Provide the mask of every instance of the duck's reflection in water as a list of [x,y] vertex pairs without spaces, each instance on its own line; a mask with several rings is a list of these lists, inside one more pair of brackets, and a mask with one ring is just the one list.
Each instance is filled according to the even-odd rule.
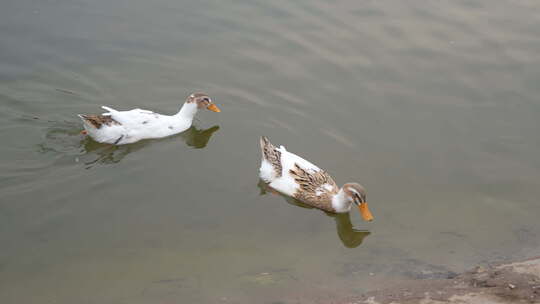
[[[351,248],[355,248],[361,245],[363,241],[371,232],[364,230],[358,230],[353,228],[350,217],[350,213],[332,213],[321,211],[335,220],[337,233],[339,238],[345,247]],[[291,197],[279,193],[270,187],[263,181],[259,179],[258,186],[260,189],[260,195],[264,195],[270,193],[280,196],[288,202],[289,204],[308,209],[315,209],[311,206],[303,203]]]
[[215,131],[219,130],[219,126],[216,125],[204,130],[193,126],[182,133],[161,139],[153,139],[140,141],[132,144],[117,146],[98,143],[93,140],[89,137],[87,137],[81,142],[84,149],[87,154],[95,154],[99,156],[95,159],[90,161],[86,161],[84,165],[91,166],[97,163],[103,164],[116,163],[120,162],[126,155],[139,150],[150,144],[158,141],[171,140],[169,141],[180,139],[184,141],[186,145],[198,149],[204,149]]
[[[80,126],[76,124],[67,123],[57,123],[55,127],[49,127],[46,133],[46,142],[38,145],[38,152],[44,153],[55,152],[59,154],[72,155],[76,156],[76,160],[84,164],[87,168],[91,168],[97,164],[112,164],[120,162],[127,155],[159,141],[174,141],[180,139],[188,146],[197,149],[205,148],[210,139],[215,132],[219,130],[219,126],[216,125],[207,129],[201,129],[195,126],[190,127],[189,129],[179,134],[165,138],[159,139],[153,139],[140,141],[136,143],[118,146],[98,143],[86,135],[81,141]],[[73,141],[77,137],[77,142]]]
[[187,130],[179,134],[178,133],[178,137],[182,138],[185,143],[189,146],[198,149],[205,148],[214,132],[219,130],[220,126],[216,125],[212,127],[207,129],[198,129],[197,127],[193,126]]

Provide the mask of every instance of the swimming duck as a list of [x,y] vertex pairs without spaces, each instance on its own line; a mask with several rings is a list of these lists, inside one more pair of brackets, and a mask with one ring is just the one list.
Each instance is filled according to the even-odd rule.
[[193,119],[198,110],[204,108],[214,112],[220,112],[220,110],[205,93],[194,93],[188,96],[184,104],[178,113],[174,115],[161,115],[148,110],[139,109],[135,109],[127,111],[118,111],[106,106],[101,107],[109,112],[96,115],[78,115],[82,120],[85,131],[82,131],[98,142],[116,145],[120,145],[133,143],[143,139],[158,138],[170,136],[184,131],[191,127]]
[[340,189],[329,174],[315,165],[297,155],[287,151],[283,145],[277,148],[264,136],[260,139],[262,158],[259,173],[260,178],[271,188],[283,194],[293,197],[302,202],[325,211],[335,213],[344,213],[349,212],[353,204],[357,205],[363,219],[367,221],[372,221],[373,217],[368,207],[366,200],[366,192],[363,186],[357,183],[345,183]]

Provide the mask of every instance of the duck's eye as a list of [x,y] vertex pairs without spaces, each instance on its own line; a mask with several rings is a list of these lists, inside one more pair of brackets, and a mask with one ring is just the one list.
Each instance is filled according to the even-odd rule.
[[202,99],[203,101],[208,102],[210,101],[209,98],[206,97]]

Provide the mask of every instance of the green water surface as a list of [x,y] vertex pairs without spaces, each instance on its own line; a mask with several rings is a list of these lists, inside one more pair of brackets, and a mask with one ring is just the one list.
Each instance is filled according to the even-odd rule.
[[[479,263],[540,255],[540,2],[533,0],[509,1],[365,1],[277,0],[273,1],[9,0],[0,5],[0,298],[2,304],[37,303],[311,303],[361,293],[394,278],[444,277]],[[366,186],[374,223],[363,222],[358,214],[332,216],[266,192],[257,179],[260,134],[315,163],[333,175],[337,183],[358,182]],[[82,137],[78,113],[99,113],[101,104],[120,109],[143,108],[162,113],[176,113],[186,96],[195,91],[206,91],[222,109],[222,113],[200,112],[193,128],[177,136],[112,148]]]

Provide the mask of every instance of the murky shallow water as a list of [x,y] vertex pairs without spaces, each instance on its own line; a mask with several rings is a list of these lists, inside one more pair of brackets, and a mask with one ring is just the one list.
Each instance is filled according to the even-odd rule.
[[[87,1],[20,1],[4,3],[0,12],[0,192],[0,297],[4,303],[292,303],[361,292],[389,278],[443,276],[481,262],[540,254],[540,205],[540,101],[540,5],[535,1],[454,1],[447,3],[416,1],[340,1],[332,5],[322,1]],[[291,204],[281,197],[265,193],[258,185],[258,136],[263,135],[327,169],[339,184],[354,180],[365,185],[376,222],[367,224],[355,212],[349,216],[332,216]],[[210,94],[223,110],[222,114],[201,113],[195,126],[184,134],[161,140],[147,141],[112,149],[81,137],[77,113],[95,113],[103,103],[121,109],[140,107],[166,113],[175,112],[188,94],[199,89]]]

